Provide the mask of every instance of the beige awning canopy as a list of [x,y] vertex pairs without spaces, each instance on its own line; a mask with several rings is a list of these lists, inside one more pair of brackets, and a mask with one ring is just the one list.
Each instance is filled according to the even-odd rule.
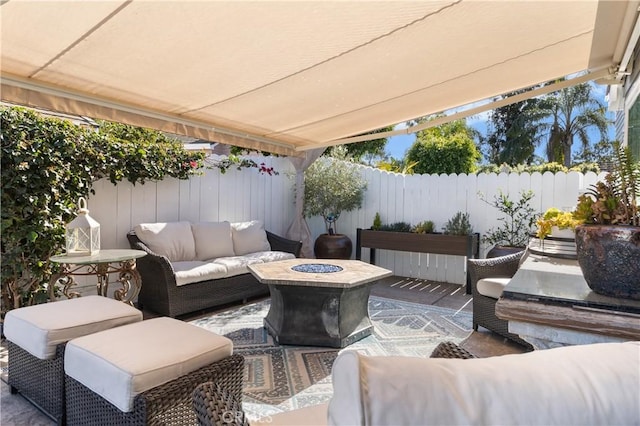
[[0,5],[2,101],[128,123],[209,140],[293,155],[309,149],[331,145],[334,141],[396,123],[445,110],[571,74],[586,71],[614,70],[621,60],[638,16],[638,1],[338,1],[77,1],[47,1],[11,0]]

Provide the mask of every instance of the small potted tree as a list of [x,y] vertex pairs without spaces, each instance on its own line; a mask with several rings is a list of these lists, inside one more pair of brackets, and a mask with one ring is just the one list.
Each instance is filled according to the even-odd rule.
[[314,245],[314,252],[317,258],[342,258],[347,259],[351,257],[352,243],[348,236],[337,232],[337,222],[342,212],[354,210],[361,207],[366,187],[366,183],[355,165],[348,160],[345,148],[333,148],[331,157],[322,157],[313,163],[305,172],[304,209],[305,216],[310,217],[320,215],[325,220],[326,232],[318,237]]
[[534,196],[533,190],[520,192],[520,198],[516,201],[512,200],[509,196],[501,191],[490,201],[486,200],[483,194],[479,194],[480,199],[499,210],[504,216],[497,218],[501,225],[489,229],[483,239],[484,242],[495,245],[487,252],[487,257],[496,257],[514,253],[522,250],[527,246],[535,223],[538,217],[538,215],[530,204],[530,202]]

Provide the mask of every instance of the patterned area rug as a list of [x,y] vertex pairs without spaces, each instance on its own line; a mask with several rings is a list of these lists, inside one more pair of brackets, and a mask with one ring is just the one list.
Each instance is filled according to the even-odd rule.
[[195,320],[191,323],[228,337],[234,342],[234,352],[245,356],[245,384],[243,406],[249,418],[257,418],[280,412],[327,402],[332,395],[331,368],[334,360],[342,350],[355,350],[367,355],[383,355],[428,357],[440,341],[448,340],[458,343],[471,334],[472,322],[471,313],[371,296],[369,300],[369,313],[374,326],[373,334],[343,349],[277,345],[261,325],[269,309],[269,299]]

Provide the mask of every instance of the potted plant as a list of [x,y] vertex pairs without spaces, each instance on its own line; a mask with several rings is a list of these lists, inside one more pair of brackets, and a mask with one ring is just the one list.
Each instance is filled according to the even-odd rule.
[[584,220],[576,218],[573,212],[563,211],[555,207],[551,207],[536,221],[537,229],[536,236],[541,239],[543,239],[549,236],[560,238],[566,238],[573,239],[575,235],[575,228],[584,222]]
[[528,244],[532,230],[538,215],[530,204],[530,202],[534,196],[533,191],[529,190],[520,192],[520,198],[516,201],[511,200],[509,196],[501,191],[490,201],[486,200],[481,192],[478,195],[481,200],[498,209],[505,216],[498,218],[501,226],[490,228],[482,239],[486,243],[495,245],[487,254],[487,257],[496,257],[517,252],[523,250]]
[[457,212],[452,218],[448,220],[443,228],[444,234],[451,235],[469,235],[473,234],[473,229],[470,223],[469,214],[461,212]]
[[586,223],[576,227],[577,258],[587,284],[595,292],[615,297],[625,297],[640,300],[640,210],[638,206],[640,191],[640,163],[634,161],[628,147],[621,147],[616,143],[613,170],[607,174],[604,181],[600,181],[590,187],[587,192],[579,197],[575,215]]
[[354,210],[361,207],[366,184],[357,167],[346,158],[346,149],[334,149],[332,153],[333,157],[322,157],[314,162],[305,172],[304,207],[305,216],[309,217],[320,215],[324,220],[327,232],[316,239],[314,246],[314,252],[317,258],[342,258],[347,259],[351,257],[352,243],[349,237],[337,232],[337,222],[342,212]]

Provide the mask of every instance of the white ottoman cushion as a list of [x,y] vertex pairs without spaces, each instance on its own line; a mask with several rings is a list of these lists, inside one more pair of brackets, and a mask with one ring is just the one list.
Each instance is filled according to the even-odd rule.
[[482,295],[496,299],[500,298],[505,287],[510,282],[511,278],[487,278],[478,280],[476,285],[478,293]]
[[127,324],[142,321],[142,312],[122,302],[100,296],[94,295],[47,303],[11,310],[5,315],[4,330],[6,338],[39,359],[50,359],[54,357],[57,346],[74,338],[94,333]]
[[139,394],[230,356],[233,348],[231,340],[194,325],[166,317],[160,317],[82,337],[70,341],[67,345],[64,362],[65,373],[105,399],[124,412],[132,411],[134,398]]

